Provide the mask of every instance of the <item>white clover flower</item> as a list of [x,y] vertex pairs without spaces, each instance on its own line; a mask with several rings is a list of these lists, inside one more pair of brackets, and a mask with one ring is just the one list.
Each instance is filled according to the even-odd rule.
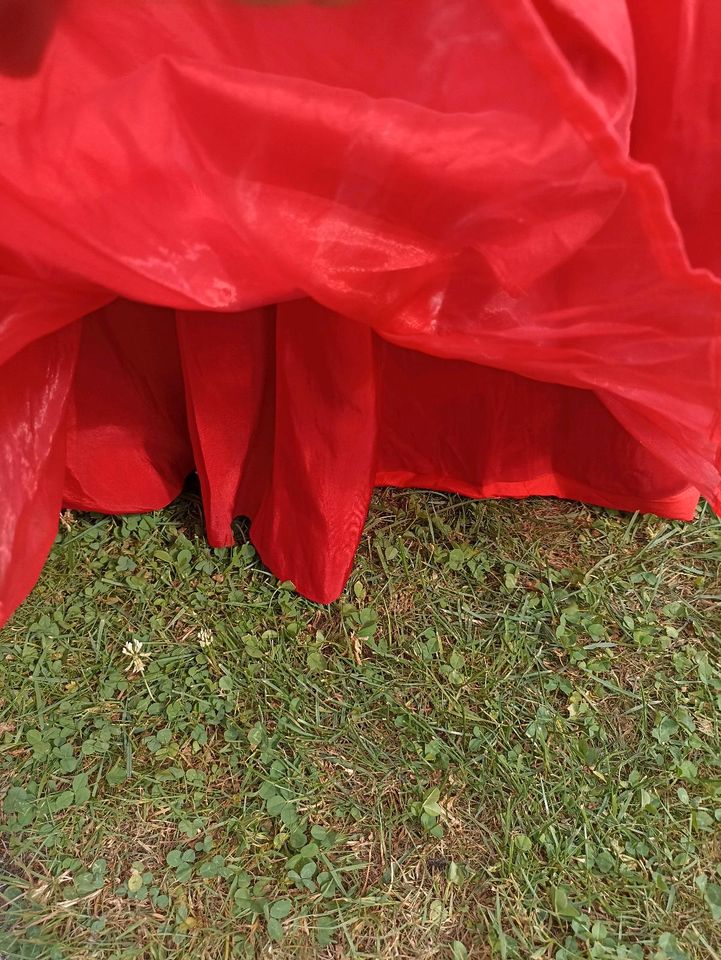
[[198,632],[198,642],[201,648],[208,648],[213,642],[214,638],[211,631],[208,627],[202,626]]
[[152,655],[148,652],[143,650],[143,642],[135,638],[126,642],[122,649],[123,655],[130,659],[130,663],[126,667],[126,672],[133,672],[139,674],[144,673],[146,662]]

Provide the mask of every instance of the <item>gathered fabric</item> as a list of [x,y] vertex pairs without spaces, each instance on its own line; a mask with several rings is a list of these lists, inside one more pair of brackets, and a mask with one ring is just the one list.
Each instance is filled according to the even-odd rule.
[[316,602],[338,597],[351,570],[374,486],[423,487],[482,497],[558,496],[623,510],[691,520],[701,495],[721,507],[721,246],[716,225],[721,217],[721,6],[713,0],[482,0],[359,0],[338,5],[256,5],[227,0],[12,0],[0,13],[14,24],[0,39],[0,623],[32,589],[53,541],[61,507],[122,514],[160,509],[177,496],[190,472],[198,471],[209,544],[231,546],[233,517],[250,517],[250,537],[270,571]]

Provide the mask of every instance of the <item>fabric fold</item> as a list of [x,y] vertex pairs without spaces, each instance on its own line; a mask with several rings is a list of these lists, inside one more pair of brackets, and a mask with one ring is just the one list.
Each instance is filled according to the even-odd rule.
[[195,468],[188,436],[183,384],[173,311],[117,299],[113,303],[86,317],[82,324],[78,361],[69,403],[64,501],[70,508],[118,513],[130,513],[162,508],[178,495],[188,474]]
[[2,494],[2,509],[0,513],[0,624],[4,622],[33,586],[57,533],[65,469],[66,412],[77,354],[80,330],[78,323],[32,343],[2,367],[0,382],[0,490]]

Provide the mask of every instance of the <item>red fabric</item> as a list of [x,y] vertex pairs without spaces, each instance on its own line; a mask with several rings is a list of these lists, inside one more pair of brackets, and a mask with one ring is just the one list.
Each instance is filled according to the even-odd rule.
[[0,380],[0,472],[2,496],[0,515],[0,623],[4,622],[33,586],[41,566],[55,538],[61,504],[65,466],[66,417],[78,347],[79,323],[30,344],[3,365]]
[[83,320],[78,360],[67,420],[68,427],[64,500],[78,509],[121,513],[159,509],[178,496],[185,477],[194,467],[186,418],[180,362],[173,311],[117,299]]
[[200,477],[210,543],[229,545],[232,517],[249,515],[252,539],[271,570],[321,602],[337,597],[349,572],[374,484],[433,487],[478,496],[554,495],[690,519],[700,492],[720,506],[719,335],[721,267],[714,215],[721,212],[721,89],[717,83],[721,9],[707,0],[660,4],[647,0],[393,0],[360,0],[337,8],[303,3],[266,7],[219,0],[0,0],[0,20],[15,24],[0,40],[0,483],[5,498],[0,555],[0,616],[7,616],[37,575],[55,529],[57,504],[117,512],[152,510],[172,500],[193,467]]

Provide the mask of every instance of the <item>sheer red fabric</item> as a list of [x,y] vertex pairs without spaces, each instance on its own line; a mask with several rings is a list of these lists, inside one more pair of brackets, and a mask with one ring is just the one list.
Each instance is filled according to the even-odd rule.
[[344,588],[374,485],[419,486],[483,497],[549,495],[689,520],[701,493],[719,508],[721,255],[716,226],[721,209],[721,7],[710,0],[604,0],[361,0],[341,5],[258,6],[220,0],[0,0],[0,70],[0,620],[6,619],[34,583],[56,531],[59,506],[119,513],[158,509],[174,498],[193,469],[200,478],[209,542],[230,546],[232,518],[250,516],[252,539],[269,568],[313,600],[330,601]]

